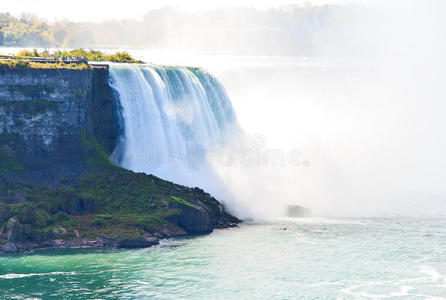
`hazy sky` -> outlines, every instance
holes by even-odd
[[[103,1],[81,0],[65,3],[59,1],[49,0],[1,0],[0,12],[9,12],[15,14],[19,14],[23,12],[29,12],[51,20],[56,19],[69,19],[78,21],[91,20],[98,21],[108,19],[136,18],[140,17],[150,10],[164,6],[170,6],[188,10],[197,10],[215,8],[229,6],[254,6],[260,8],[278,7],[287,4],[303,4],[307,2],[315,4],[319,4],[336,3],[340,4],[347,3],[359,3],[371,0],[263,0],[191,0],[187,1],[183,0],[150,0],[146,1],[138,0],[113,0]]]

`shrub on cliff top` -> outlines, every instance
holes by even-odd
[[[105,60],[114,62],[129,63],[143,63],[143,62],[139,60],[135,60],[128,52],[124,51],[120,52],[116,52],[115,54],[105,56]]]
[[[37,50],[38,49],[33,49],[33,51],[28,50],[24,49],[26,50],[22,50],[16,55],[18,58],[31,57],[38,57],[40,56]]]
[[[0,68],[13,69],[21,69],[29,67],[29,63],[20,59],[15,60],[1,61],[0,62]]]

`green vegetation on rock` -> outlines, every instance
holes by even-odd
[[[67,69],[82,70],[91,69],[91,66],[85,63],[65,63],[61,62],[55,63],[45,63],[33,62],[27,61],[21,58],[12,58],[14,59],[2,60],[0,58],[0,69],[25,69],[29,68],[42,69]]]
[[[5,134],[0,134],[0,178],[8,176],[11,171],[20,172],[25,170],[19,159],[16,155],[13,150],[9,145],[9,144],[13,142],[17,139],[17,135],[4,133]],[[4,187],[4,180],[0,180],[0,192]]]
[[[85,57],[89,61],[106,61],[124,63],[143,63],[143,61],[133,58],[128,52],[124,51],[119,51],[112,54],[106,54],[100,51],[92,49],[87,50],[80,48],[79,49],[67,50],[57,50],[52,53],[48,51],[38,52],[35,48],[33,51],[25,50],[20,51],[16,56],[16,58],[21,59],[29,58],[48,57],[56,58],[69,57]]]
[[[51,53],[48,51],[38,52],[35,48],[33,51],[25,50],[20,51],[16,56],[6,56],[0,59],[0,69],[24,69],[28,68],[45,69],[70,69],[79,70],[92,69],[91,65],[85,62],[77,62],[63,61],[63,58],[85,57],[87,61],[129,63],[144,63],[143,61],[135,59],[127,51],[116,52],[113,54],[106,54],[96,50],[91,50],[77,49],[66,51],[68,50],[57,50]],[[36,58],[41,58],[43,59],[52,58],[56,61],[32,61]]]
[[[191,207],[195,209],[198,209],[198,207],[192,204],[186,200],[180,197],[172,196],[171,197],[172,200],[177,202],[178,203]]]
[[[220,205],[201,189],[192,189],[176,185],[153,176],[129,171],[113,165],[110,161],[106,150],[86,131],[83,140],[85,155],[88,162],[88,170],[74,184],[51,187],[23,182],[15,183],[10,181],[8,174],[0,174],[0,180],[6,185],[0,191],[0,242],[5,243],[7,238],[10,242],[28,242],[41,243],[56,238],[69,241],[77,238],[94,239],[106,239],[126,242],[123,246],[134,245],[132,241],[144,241],[148,235],[174,236],[194,232],[181,220],[184,208],[192,208],[192,214],[188,215],[191,221],[201,220],[202,210],[215,214],[214,209]],[[0,164],[9,163],[8,169],[16,168],[15,161],[9,157],[4,158],[0,157]],[[228,222],[236,222],[236,219],[224,214],[220,217],[228,218]]]

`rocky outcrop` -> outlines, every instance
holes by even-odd
[[[0,232],[0,236],[9,241],[21,241],[26,239],[24,235],[24,230],[23,225],[18,222],[15,218],[11,218],[5,223],[4,223]]]
[[[146,247],[158,243],[159,239],[197,233],[209,233],[214,229],[234,226],[240,221],[228,214],[217,200],[201,189],[184,187],[146,174],[138,174],[112,165],[109,159],[122,129],[119,120],[119,107],[114,90],[108,85],[108,69],[0,69],[0,252],[19,252],[44,247],[123,247],[127,248]]]
[[[6,243],[0,247],[0,251],[4,253],[16,253],[19,251],[14,243],[9,242],[7,243]]]
[[[286,216],[289,217],[296,218],[307,217],[311,216],[311,210],[307,208],[297,205],[288,205],[286,208]]]

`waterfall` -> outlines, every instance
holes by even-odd
[[[164,179],[188,186],[198,186],[214,193],[221,186],[208,160],[209,153],[223,148],[230,143],[233,136],[240,131],[231,103],[224,88],[215,77],[199,69],[193,68],[142,66],[128,67],[121,67],[113,66],[110,70],[110,84],[117,91],[122,110],[122,116],[124,131],[120,141],[111,158],[116,164],[136,172],[142,172],[154,175]]]

